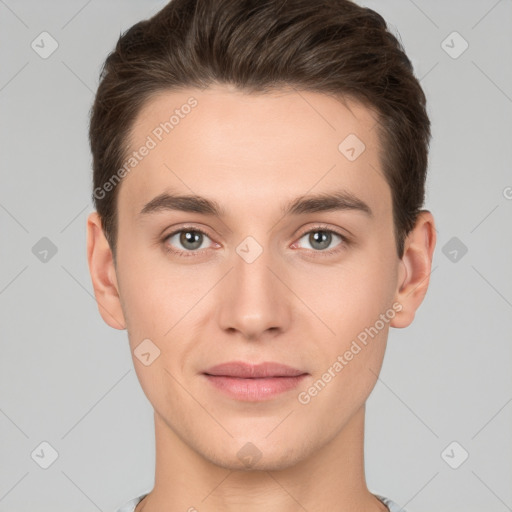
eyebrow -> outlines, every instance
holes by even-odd
[[[366,203],[349,192],[344,190],[334,192],[300,196],[284,205],[281,209],[282,216],[303,214],[327,211],[336,211],[349,210],[361,212],[370,217],[374,216],[372,210]],[[140,212],[141,216],[163,211],[179,211],[202,214],[211,216],[224,217],[227,212],[216,201],[195,195],[177,195],[164,192],[147,202]]]

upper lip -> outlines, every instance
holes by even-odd
[[[203,373],[208,375],[233,377],[242,378],[261,378],[284,377],[292,377],[306,374],[307,373],[292,367],[275,362],[266,362],[258,364],[253,364],[240,361],[234,361],[217,365],[210,368]]]

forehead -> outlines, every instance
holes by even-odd
[[[130,139],[131,152],[139,153],[123,179],[119,195],[119,207],[127,209],[130,215],[137,215],[145,203],[168,188],[227,202],[226,208],[256,206],[260,211],[274,203],[269,198],[284,199],[342,188],[370,202],[380,202],[383,209],[389,208],[391,201],[389,188],[381,172],[376,114],[358,102],[346,99],[344,103],[330,96],[307,91],[283,90],[262,94],[245,94],[227,85],[204,90],[192,89],[159,93],[148,101],[133,124]]]

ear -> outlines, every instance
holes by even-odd
[[[126,328],[126,324],[122,310],[115,268],[111,249],[105,236],[102,227],[101,219],[96,211],[89,215],[87,222],[87,255],[90,274],[99,311],[104,321],[110,326],[116,329],[122,330]]]
[[[433,254],[436,242],[436,233],[434,219],[431,213],[423,209],[419,214],[414,227],[407,237],[404,243],[404,253],[400,263],[400,268],[395,299],[402,307],[389,324],[393,327],[403,328],[411,324],[417,310],[424,298],[428,288],[430,277]]]

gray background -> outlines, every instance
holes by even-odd
[[[85,230],[86,217],[92,210],[90,156],[87,139],[88,113],[97,84],[101,64],[123,30],[158,11],[166,1],[28,1],[0,0],[0,107],[1,111],[0,266],[0,511],[110,511],[153,486],[154,449],[152,409],[136,379],[125,331],[117,331],[104,324],[97,310],[87,266]],[[449,1],[375,0],[360,3],[379,11],[401,39],[427,95],[433,132],[426,206],[436,217],[438,238],[429,292],[410,328],[392,329],[382,372],[367,405],[366,467],[369,490],[392,498],[410,512],[512,511],[512,337],[512,169],[512,0]],[[45,30],[60,46],[45,60],[30,45]],[[47,470],[40,467],[35,456],[44,440],[58,452],[58,458]],[[42,259],[43,236],[51,240],[57,252]],[[462,459],[465,449],[469,458],[455,469]],[[470,46],[459,56],[464,41]]]

